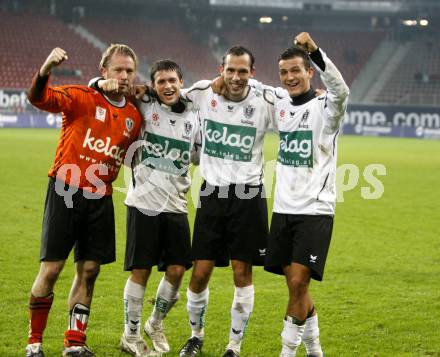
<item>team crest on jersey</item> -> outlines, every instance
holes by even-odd
[[[228,112],[232,112],[234,110],[234,106],[230,105],[228,105],[227,108],[228,108]]]
[[[157,126],[159,126],[160,125],[159,120],[160,118],[158,113],[153,113],[152,116],[152,125]]]
[[[241,119],[241,123],[250,125],[254,125],[254,121],[250,120],[253,115],[255,111],[255,107],[251,105],[249,105],[243,108],[243,113],[245,117],[245,119]]]
[[[279,114],[280,120],[281,121],[285,119],[285,111],[286,110],[282,109]]]
[[[175,126],[176,123],[176,119],[169,119],[169,122],[171,126]]]
[[[248,119],[250,119],[253,115],[255,111],[255,107],[251,105],[249,105],[244,108],[244,116]]]
[[[191,139],[191,136],[190,136],[193,126],[191,122],[187,121],[185,121],[184,124],[184,134],[182,134],[182,138],[189,140]]]
[[[99,106],[96,107],[95,118],[98,120],[102,122],[106,121],[105,120],[106,114],[106,109]]]
[[[299,128],[302,128],[307,129],[309,127],[307,123],[308,118],[310,113],[308,109],[307,109],[302,116],[301,120],[299,124]]]
[[[127,130],[128,131],[124,130],[123,135],[129,138],[130,138],[130,133],[132,130],[134,126],[134,122],[133,119],[132,119],[128,117],[128,118],[125,119],[125,123]]]
[[[217,101],[214,99],[212,99],[211,102],[211,110],[215,112],[217,111],[217,107],[218,105]]]
[[[133,119],[129,118],[126,118],[125,123],[126,127],[129,132],[131,132],[134,126],[134,122]]]
[[[184,129],[186,134],[189,135],[191,132],[192,128],[192,124],[188,121],[187,120],[184,124]]]

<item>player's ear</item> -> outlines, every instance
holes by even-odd
[[[314,75],[315,71],[311,65],[307,71],[309,75],[310,80]]]
[[[218,69],[220,75],[222,75],[224,70],[224,66],[222,65],[220,65]]]
[[[254,77],[256,73],[256,71],[255,67],[252,67],[251,72],[251,77]]]
[[[101,74],[104,79],[107,79],[107,69],[105,67],[101,67],[100,72],[101,70]]]

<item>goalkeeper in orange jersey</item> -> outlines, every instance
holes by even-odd
[[[42,338],[54,296],[54,287],[72,248],[74,252],[76,272],[68,300],[70,311],[69,324],[65,334],[63,356],[90,357],[95,355],[86,345],[86,333],[95,282],[99,273],[100,265],[115,261],[115,232],[112,196],[112,183],[116,178],[130,144],[138,138],[142,119],[136,107],[124,98],[136,76],[137,58],[132,49],[124,45],[112,45],[103,52],[100,68],[104,79],[118,79],[118,91],[105,95],[85,86],[74,85],[51,88],[48,84],[51,70],[69,58],[62,48],[54,48],[34,78],[28,96],[31,103],[40,109],[54,113],[62,113],[62,126],[55,159],[50,171],[44,213],[41,243],[40,270],[32,286],[29,306],[30,320],[30,329],[26,357],[43,357]]]

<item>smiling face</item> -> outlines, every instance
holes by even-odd
[[[288,59],[281,59],[279,62],[279,74],[280,80],[283,85],[288,91],[290,96],[295,97],[304,93],[310,90],[311,83],[310,83],[314,73],[312,67],[306,68],[304,61],[302,57],[293,57]]]
[[[180,79],[178,73],[173,70],[158,70],[154,75],[153,87],[157,93],[162,103],[167,105],[171,105],[175,104],[179,101],[180,95],[180,90],[183,86],[183,79]]]
[[[245,54],[237,56],[230,54],[225,57],[224,63],[221,67],[221,74],[224,79],[227,91],[227,95],[229,99],[236,100],[240,100],[244,98],[247,94],[246,90],[249,78],[253,77],[255,70],[251,66],[251,60],[248,54]]]

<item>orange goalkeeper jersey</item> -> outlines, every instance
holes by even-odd
[[[56,87],[48,87],[48,77],[40,77],[38,73],[33,80],[32,86],[28,97],[31,103],[39,109],[54,113],[62,112],[62,126],[54,162],[49,172],[49,176],[63,181],[72,186],[95,193],[108,195],[112,194],[112,183],[116,178],[123,162],[128,148],[138,137],[142,121],[142,117],[134,105],[127,101],[124,106],[119,107],[112,104],[100,92],[88,87],[75,85]]]

